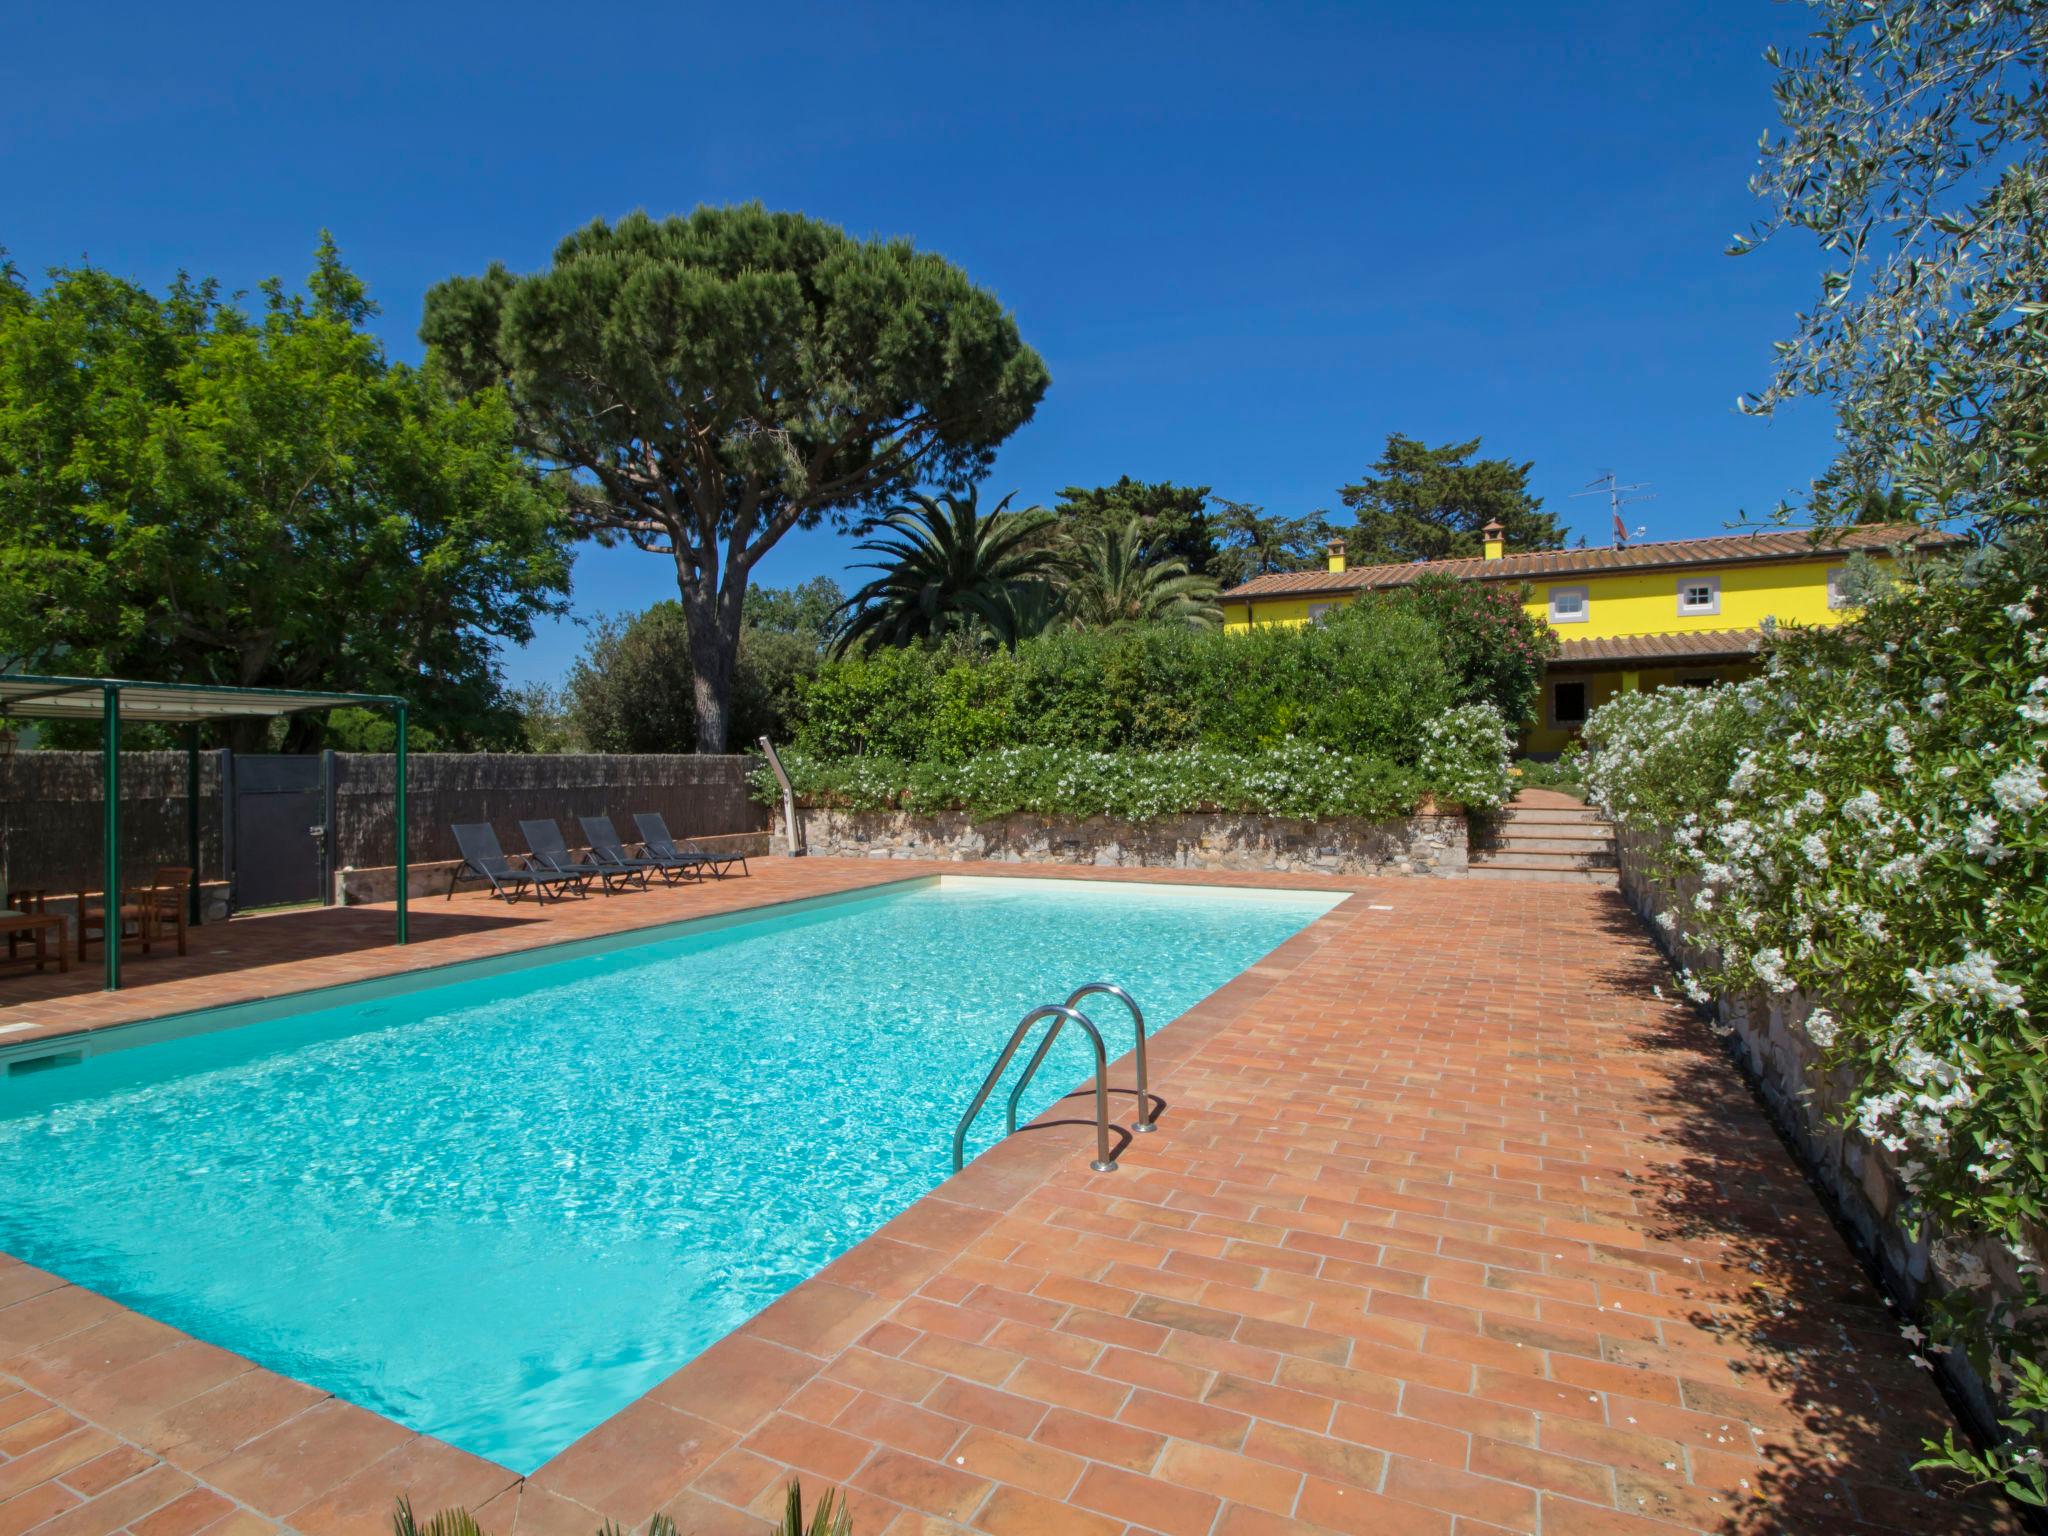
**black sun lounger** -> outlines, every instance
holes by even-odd
[[[735,863],[739,866],[743,876],[749,873],[744,855],[714,854],[706,853],[687,843],[679,845],[669,832],[660,813],[637,813],[633,819],[649,856],[686,861],[709,867],[716,877],[722,878]]]
[[[521,820],[519,826],[536,862],[551,871],[577,880],[580,888],[585,889],[592,878],[600,879],[608,895],[617,888],[616,882],[629,881],[635,872],[608,868],[599,860],[581,860],[568,848],[557,823],[550,819]],[[640,882],[645,885],[645,876],[640,874]]]
[[[636,855],[619,838],[609,816],[581,816],[579,820],[593,859],[600,867],[637,868],[645,872],[657,872],[671,885],[684,875],[696,876],[707,871],[709,861],[688,856],[664,857],[649,849]]]
[[[491,823],[452,824],[452,830],[464,862],[452,872],[448,899],[452,900],[457,884],[464,875],[489,882],[493,894],[512,903],[522,892],[531,890],[537,902],[543,904],[549,889],[559,894],[562,887],[571,885],[582,895],[581,881],[503,852]]]

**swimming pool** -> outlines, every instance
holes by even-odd
[[[1021,1013],[1095,979],[1128,986],[1154,1032],[1343,898],[1333,894],[951,876],[322,993],[277,1006],[185,1019],[182,1037],[95,1052],[73,1066],[0,1075],[0,1249],[288,1375],[524,1473],[532,1470],[946,1178],[954,1124]],[[1034,1114],[1093,1072],[1084,1043],[1068,1030],[1025,1101]],[[1093,1011],[1113,1058],[1131,1045],[1131,1021],[1116,1004]],[[1001,1095],[984,1111],[970,1153],[1001,1133]],[[1131,1099],[1117,1095],[1112,1115],[1128,1124]]]

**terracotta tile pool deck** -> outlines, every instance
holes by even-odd
[[[389,908],[280,914],[195,930],[190,957],[133,958],[127,992],[103,995],[79,974],[0,978],[3,1043],[938,872],[1346,889],[1355,895],[1182,1017],[1152,1048],[1161,1130],[1128,1146],[1117,1173],[1091,1173],[1082,1115],[1008,1140],[526,1479],[0,1256],[0,1536],[256,1536],[279,1527],[314,1533],[388,1532],[393,1498],[472,1508],[492,1536],[581,1536],[669,1512],[687,1536],[762,1531],[788,1477],[848,1490],[859,1536],[1271,1536],[1284,1531],[1436,1536],[1672,1536],[1672,1532],[2000,1532],[2020,1529],[1996,1506],[1942,1496],[1911,1468],[1920,1440],[1953,1422],[1871,1286],[1703,1022],[1655,993],[1665,965],[1614,892],[1591,887],[764,859],[749,879],[533,909],[466,896],[416,905],[413,946],[391,947]]]

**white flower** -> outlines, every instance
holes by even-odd
[[[1842,808],[1844,813],[1854,819],[1867,822],[1874,819],[1882,810],[1882,802],[1874,790],[1865,789],[1844,803]]]
[[[1832,1046],[1839,1034],[1839,1027],[1832,1014],[1825,1009],[1816,1009],[1807,1017],[1804,1028],[1814,1044],[1824,1050]]]
[[[1751,959],[1751,968],[1759,979],[1776,992],[1788,992],[1794,989],[1795,984],[1790,976],[1784,971],[1785,957],[1783,951],[1775,947],[1768,947],[1758,951]]]
[[[2024,763],[2014,765],[1990,783],[1990,792],[2002,809],[2017,814],[2034,808],[2048,800],[2048,786],[2044,786],[2040,770]]]
[[[1809,862],[1819,869],[1827,869],[1831,861],[1825,840],[1818,834],[1809,834],[1802,841],[1801,847]]]
[[[2003,611],[2009,620],[2016,625],[2024,624],[2034,619],[2035,615],[2033,608],[2027,603],[2023,601],[2006,606]]]
[[[1979,812],[1972,816],[1964,831],[1965,846],[1968,853],[1989,865],[1996,864],[2007,852],[1998,842],[1999,822],[1988,813]]]
[[[2007,1009],[2023,1019],[2028,1016],[2023,1006],[2024,994],[2020,986],[1999,980],[1994,957],[1982,950],[1969,949],[1962,961],[1924,971],[1914,967],[1906,967],[1904,973],[1914,994],[1929,1003],[1951,1002],[1966,1005],[1975,1001],[1987,1002],[1996,1008]]]

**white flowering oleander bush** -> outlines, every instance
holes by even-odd
[[[1198,747],[1179,751],[1111,753],[1038,746],[993,749],[960,761],[905,762],[883,757],[818,758],[795,751],[782,756],[800,802],[856,810],[961,811],[982,818],[1022,813],[1145,820],[1167,815],[1212,811],[1310,818],[1339,816],[1383,820],[1411,813],[1426,798],[1482,810],[1498,809],[1510,793],[1509,736],[1491,705],[1468,705],[1450,711],[1426,730],[1415,768],[1295,740],[1245,753]],[[773,805],[780,789],[765,765],[754,776],[756,798]]]
[[[1984,1453],[1948,1440],[1934,1456],[2037,1505],[2048,1500],[2042,1457],[2048,1414],[2048,1311],[2042,1304],[2040,1255],[2048,1198],[2048,678],[2048,550],[2030,534],[2007,548],[1905,569],[1897,582],[1868,590],[1866,611],[1851,625],[1773,634],[1763,676],[1724,689],[1625,694],[1596,711],[1585,727],[1589,795],[1619,823],[1669,837],[1662,875],[1692,877],[1698,892],[1681,926],[1718,953],[1718,969],[1685,978],[1691,995],[1799,992],[1822,1001],[1803,1024],[1824,1069],[1846,1069],[1852,1086],[1842,1121],[1893,1156],[1914,1223],[1933,1222],[1936,1272],[1945,1288],[1908,1338],[1923,1351],[1962,1348],[2005,1406],[2006,1440]],[[1968,1246],[1983,1238],[2004,1245],[2013,1263],[1996,1277]]]
[[[1139,821],[1192,812],[1223,811],[1307,817],[1346,816],[1385,819],[1411,812],[1422,794],[1416,773],[1373,759],[1347,756],[1316,747],[1292,745],[1262,753],[1232,754],[1200,749],[1171,753],[1090,753],[1054,748],[1007,748],[958,763],[905,763],[873,758],[822,760],[784,753],[784,764],[800,803],[862,811],[899,809],[924,814],[959,811],[981,819],[1016,814],[1106,816]],[[780,796],[771,777],[756,790],[771,800]]]
[[[1514,743],[1499,710],[1489,703],[1473,703],[1450,709],[1425,726],[1416,768],[1435,797],[1481,811],[1498,810],[1511,797],[1515,784],[1510,764]]]

